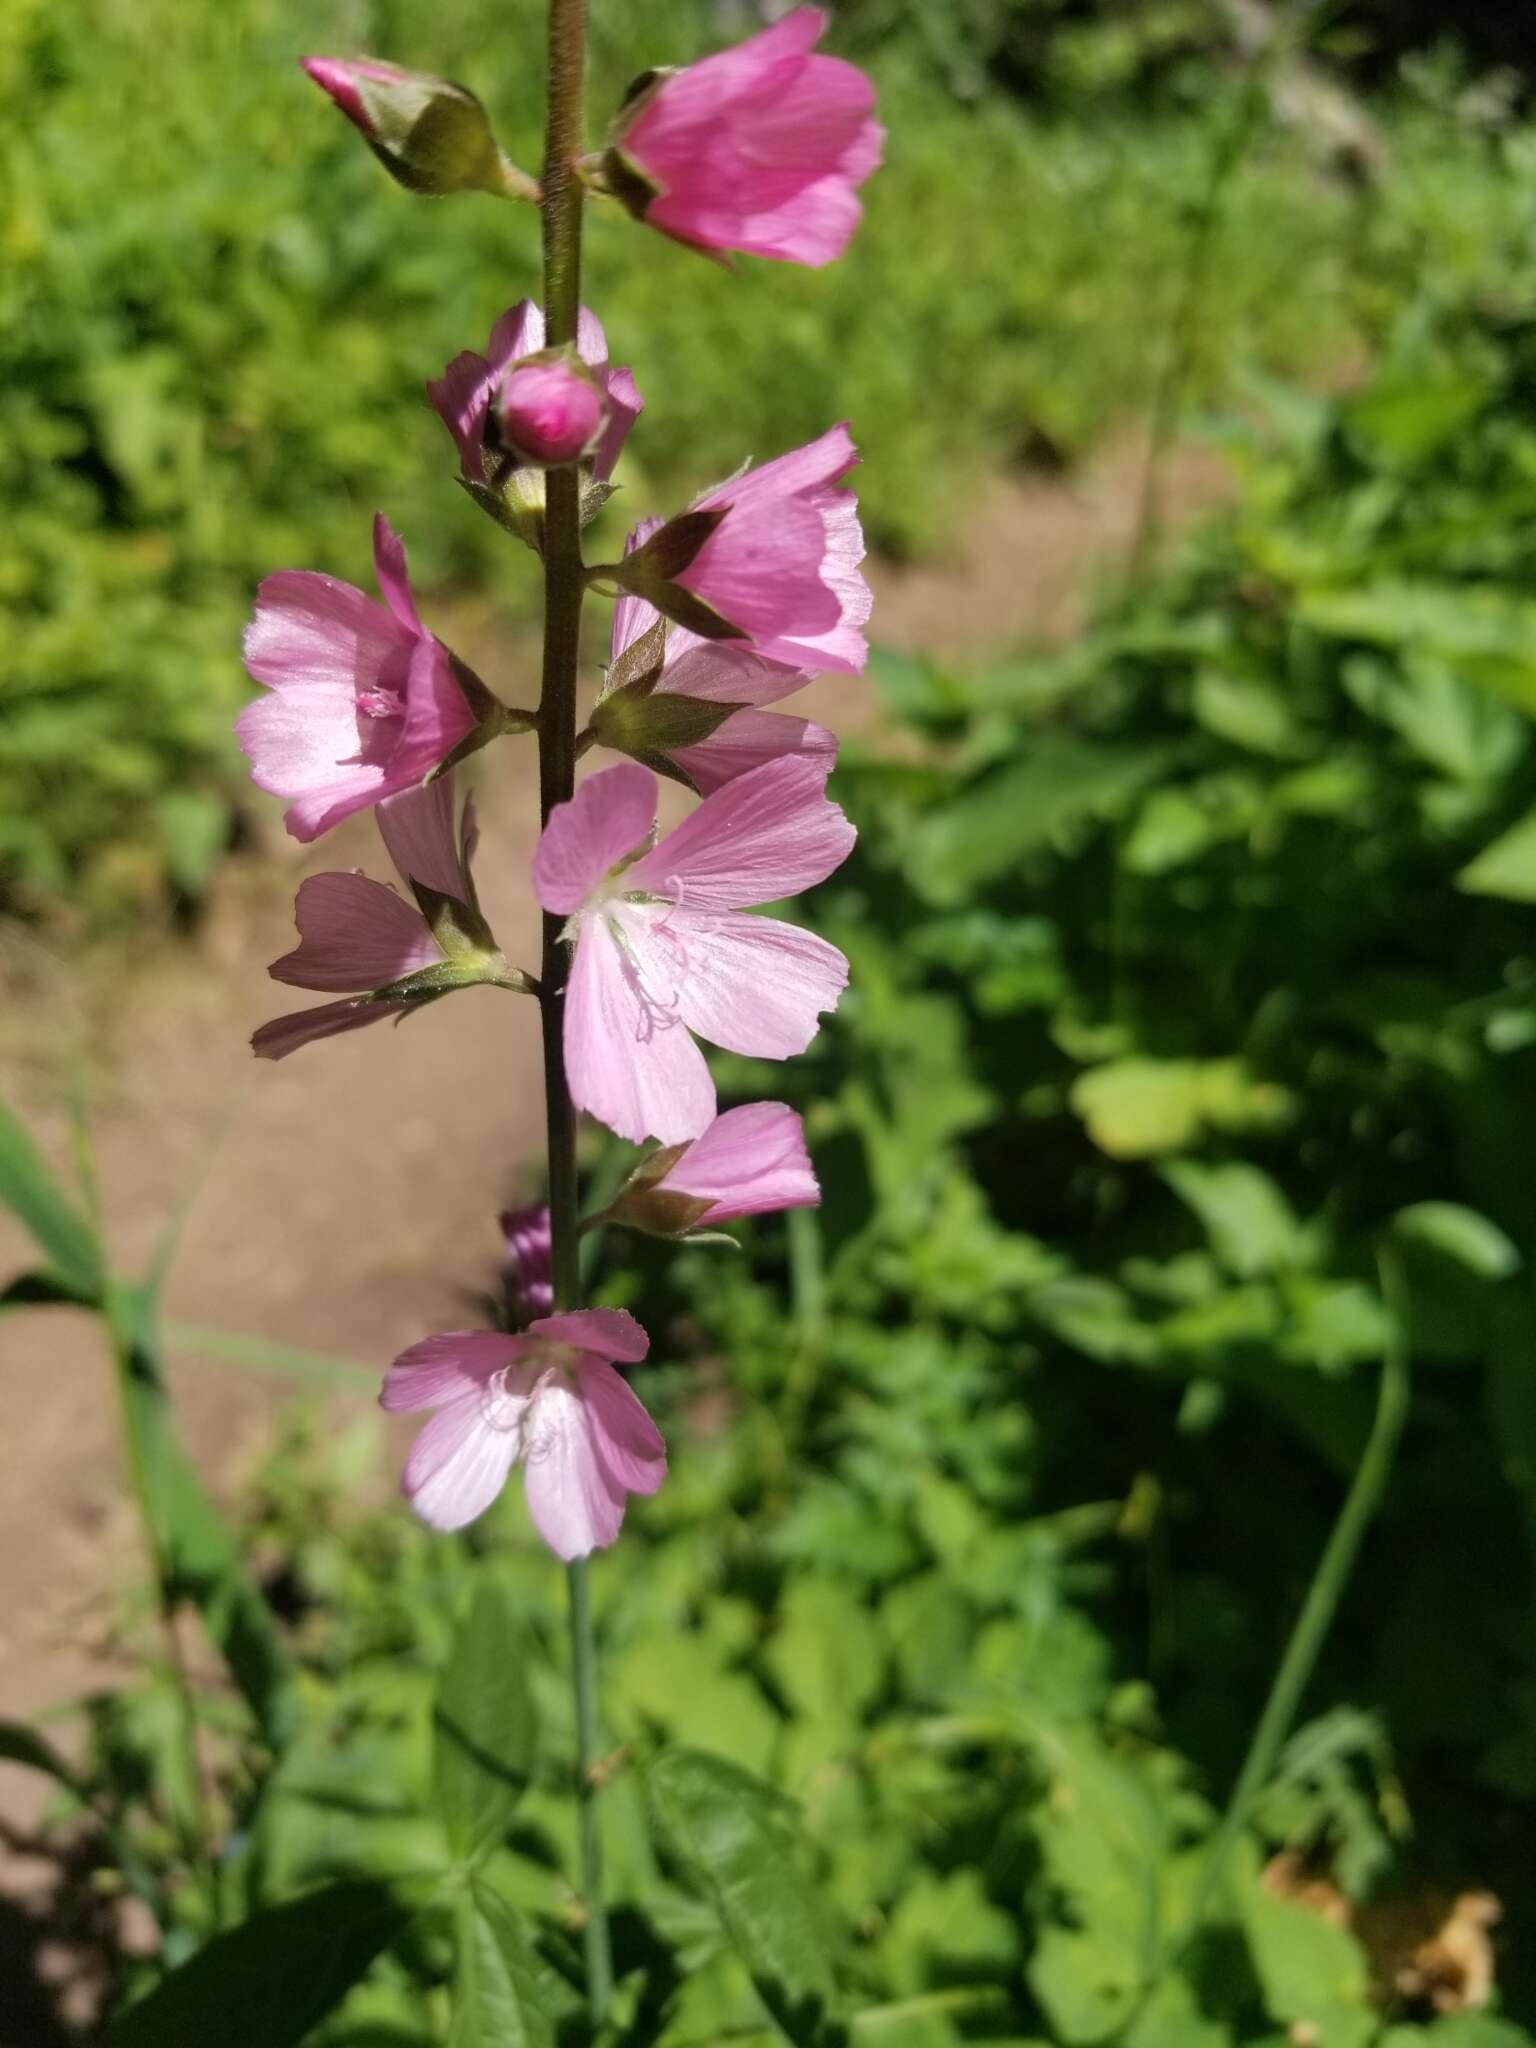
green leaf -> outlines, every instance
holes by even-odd
[[[99,1302],[105,1289],[105,1265],[95,1232],[69,1201],[52,1178],[21,1124],[0,1104],[0,1202],[12,1210],[50,1261],[64,1295],[88,1306]]]
[[[1486,846],[1456,877],[1456,886],[1469,893],[1494,896],[1525,903],[1536,902],[1536,811],[1531,811]]]
[[[140,1289],[118,1288],[107,1301],[130,1456],[138,1474],[159,1565],[172,1598],[193,1601],[268,1743],[281,1749],[292,1729],[296,1706],[293,1678],[270,1608],[245,1571],[240,1551],[175,1436],[148,1296]]]
[[[1054,736],[1034,743],[1025,758],[979,782],[955,803],[925,819],[913,835],[909,873],[924,896],[938,902],[957,900],[972,888],[1010,870],[1028,855],[1050,848],[1064,836],[1094,822],[1117,817],[1142,789],[1162,775],[1171,760],[1170,748],[1148,745],[1120,748]]]
[[[1392,1219],[1393,1228],[1402,1235],[1433,1247],[1483,1280],[1500,1281],[1520,1270],[1521,1254],[1504,1231],[1480,1212],[1460,1203],[1432,1200],[1415,1203],[1398,1211]]]
[[[1242,1892],[1242,1913],[1249,1949],[1269,2016],[1287,2026],[1308,2025],[1323,2048],[1363,2048],[1375,2033],[1376,2023],[1369,2001],[1369,1968],[1363,1951],[1353,1935],[1297,1901],[1279,1896],[1260,1885],[1246,1885]]]
[[[696,1875],[714,1904],[722,1926],[779,2027],[797,2048],[825,2042],[833,1993],[832,1963],[825,1935],[825,1917],[798,1867],[797,1836],[787,1804],[765,1784],[721,1759],[686,1750],[664,1752],[648,1773],[648,1789],[658,1828],[671,1851]]]
[[[554,2048],[554,2025],[539,1996],[539,1966],[517,1910],[487,1885],[474,1885],[461,1899],[456,1915],[456,1959],[451,1998],[450,2048]]]
[[[612,1712],[623,1733],[639,1732],[636,1723],[651,1723],[680,1744],[706,1745],[751,1770],[767,1770],[784,1724],[765,1701],[760,1687],[742,1672],[723,1668],[723,1651],[693,1632],[662,1636],[653,1634],[630,1645],[612,1672]]]
[[[1279,1186],[1260,1169],[1243,1163],[1211,1165],[1193,1159],[1171,1160],[1161,1170],[1163,1178],[1203,1222],[1214,1256],[1239,1278],[1250,1278],[1305,1263],[1305,1236]]]
[[[1129,1057],[1108,1062],[1077,1076],[1068,1099],[1100,1149],[1116,1158],[1145,1158],[1180,1149],[1200,1137],[1208,1126],[1230,1131],[1270,1127],[1283,1122],[1295,1107],[1285,1088],[1254,1077],[1244,1063],[1236,1058],[1201,1061]]]
[[[865,1607],[844,1587],[827,1579],[805,1578],[792,1581],[782,1604],[782,1621],[766,1655],[769,1667],[786,1699],[799,1715],[818,1722],[856,1718],[882,1683],[882,1661],[874,1625]]]
[[[406,1912],[385,1885],[349,1880],[254,1914],[237,1928],[216,1937],[119,2019],[107,2036],[107,2048],[275,2048],[294,2048],[334,2009],[406,1923]]]
[[[455,1853],[473,1861],[501,1842],[534,1767],[538,1728],[535,1708],[525,1674],[530,1645],[521,1609],[504,1580],[484,1570],[459,1626],[434,1705],[436,1803]]]

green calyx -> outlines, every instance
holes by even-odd
[[[359,78],[354,84],[372,130],[364,138],[394,180],[418,195],[435,197],[470,191],[488,192],[496,196],[531,199],[537,195],[535,183],[511,164],[497,143],[482,103],[466,88],[423,74],[409,74],[386,80]]]
[[[618,562],[589,571],[589,578],[599,576],[649,600],[663,615],[702,638],[714,641],[738,640],[750,637],[676,580],[689,569],[730,508],[692,508],[667,521],[648,541]]]
[[[665,1238],[676,1239],[688,1236],[713,1204],[711,1200],[658,1186],[690,1148],[685,1143],[659,1149],[648,1156],[633,1172],[601,1219]]]

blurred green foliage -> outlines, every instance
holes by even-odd
[[[787,1095],[805,1108],[825,1206],[750,1231],[751,1259],[606,1241],[594,1261],[603,1296],[643,1315],[660,1361],[642,1376],[671,1443],[672,1474],[595,1566],[611,1778],[604,1796],[619,1980],[615,2041],[683,2048],[734,2040],[1033,2048],[1528,2048],[1536,2005],[1527,1856],[1536,1809],[1532,1604],[1536,1583],[1536,1215],[1529,1174],[1536,1095],[1536,633],[1536,324],[1494,306],[1424,304],[1403,320],[1370,381],[1342,400],[1288,400],[1246,444],[1241,505],[1174,570],[1126,601],[1069,653],[963,676],[888,658],[876,669],[891,715],[922,743],[845,759],[837,781],[863,837],[816,912],[853,961],[851,992],[804,1061],[724,1072],[745,1095]],[[106,1853],[160,1915],[171,1964],[228,1928],[123,2023],[122,2042],[234,2038],[231,2002],[286,1969],[311,1998],[313,1928],[330,1924],[331,2006],[238,2039],[373,2048],[591,2039],[575,2004],[573,1769],[558,1570],[530,1538],[516,1489],[459,1543],[353,1504],[378,1440],[298,1428],[247,1503],[246,1549],[269,1560],[303,1713],[275,1744],[223,1694],[199,1705],[227,1809],[213,1899],[177,1821],[177,1722],[169,1673],[97,1706],[82,1795],[109,1819]],[[1392,1332],[1412,1356],[1414,1406],[1390,1488],[1331,1640],[1198,1929],[1189,1924],[1218,1817],[1361,1449]],[[1465,1983],[1403,1974],[1460,1897],[1467,1935],[1484,1893],[1503,1903],[1492,2009],[1455,2011]],[[96,1286],[88,1255],[11,1148],[0,1181],[39,1239],[62,1289]]]
[[[247,688],[237,646],[255,582],[275,566],[314,566],[366,584],[368,514],[386,507],[428,589],[488,584],[514,617],[532,604],[532,569],[455,489],[446,437],[423,401],[423,382],[537,282],[533,217],[489,201],[413,202],[396,190],[294,66],[303,49],[364,47],[466,80],[484,96],[513,155],[537,161],[538,7],[239,0],[213,11],[168,0],[100,0],[83,34],[75,10],[16,0],[0,17],[0,567],[0,902],[96,915],[174,894],[193,901],[227,841],[242,774],[227,727]],[[849,260],[820,275],[745,262],[733,276],[604,216],[592,220],[588,292],[650,401],[628,473],[624,514],[648,511],[849,416],[867,453],[861,491],[872,538],[896,550],[950,545],[970,481],[1040,445],[1070,454],[1146,397],[1176,293],[1188,226],[1240,85],[1225,64],[1208,59],[1176,103],[1145,109],[1127,89],[1141,71],[1094,59],[1080,87],[1024,103],[986,82],[986,23],[919,6],[882,14],[872,0],[846,27],[878,74],[891,145]],[[1449,84],[1393,115],[1396,167],[1375,194],[1328,183],[1312,166],[1306,135],[1265,129],[1230,185],[1227,238],[1202,306],[1193,388],[1208,395],[1235,364],[1320,366],[1380,329],[1414,276],[1507,281],[1528,255],[1530,146],[1519,132],[1469,125]],[[643,63],[699,53],[723,32],[701,0],[645,0],[595,10],[594,107],[609,106]],[[1049,42],[1063,66],[1087,28],[1064,20]],[[1092,34],[1123,39],[1129,18],[1112,11]]]

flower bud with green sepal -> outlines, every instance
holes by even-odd
[[[434,197],[472,191],[533,201],[538,199],[537,183],[510,163],[497,143],[484,108],[474,93],[451,82],[372,59],[347,60],[313,57],[300,60],[305,71],[353,124],[394,180],[418,195]]]

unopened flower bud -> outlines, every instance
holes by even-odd
[[[389,173],[407,189],[430,197],[465,191],[486,191],[498,196],[535,198],[537,189],[533,181],[510,164],[499,148],[481,102],[465,88],[430,75],[413,72],[373,59],[347,60],[313,57],[301,60],[305,70],[355,126]]]
[[[506,373],[494,396],[495,417],[504,447],[521,460],[541,467],[566,466],[579,460],[591,450],[606,426],[608,407],[602,387],[583,363],[572,357],[555,353],[518,362]]]

